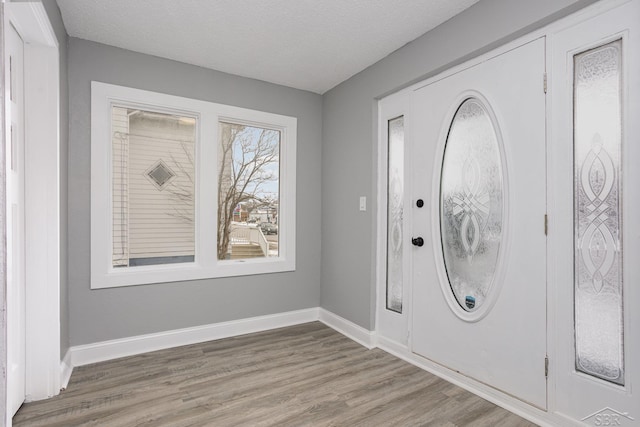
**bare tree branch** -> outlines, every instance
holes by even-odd
[[[229,249],[229,238],[235,209],[244,204],[252,210],[261,207],[272,207],[277,206],[277,201],[264,195],[264,185],[277,182],[279,176],[268,168],[277,167],[279,160],[279,132],[267,129],[261,129],[235,124],[221,123],[221,138],[219,150],[218,199],[218,259],[225,259]]]

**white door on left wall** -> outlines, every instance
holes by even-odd
[[[6,170],[7,278],[7,414],[11,418],[25,401],[26,322],[25,258],[24,171],[24,50],[24,42],[14,27],[7,28],[5,63],[5,93],[7,121],[6,126]]]

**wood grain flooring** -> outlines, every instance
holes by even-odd
[[[529,422],[466,391],[378,349],[369,350],[318,322],[143,354],[76,368],[66,389],[58,396],[49,400],[24,404],[13,419],[13,426],[172,426],[360,426],[534,426]]]

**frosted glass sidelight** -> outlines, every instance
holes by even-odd
[[[387,296],[386,308],[402,314],[403,294],[403,212],[404,190],[404,117],[399,117],[388,121],[388,165],[387,224]]]
[[[445,266],[450,285],[456,300],[463,309],[470,312],[477,310],[487,298],[491,290],[497,266],[501,243],[503,223],[503,175],[498,138],[489,114],[478,98],[468,98],[461,104],[452,121],[447,138],[441,173],[440,206],[441,215],[440,219],[441,239]]]
[[[575,256],[574,265],[576,370],[580,371],[624,386],[623,335],[623,304],[620,185],[621,165],[621,41],[619,40],[574,56],[574,210]]]

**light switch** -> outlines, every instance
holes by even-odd
[[[362,211],[366,211],[366,196],[360,196],[359,203],[359,210]]]

